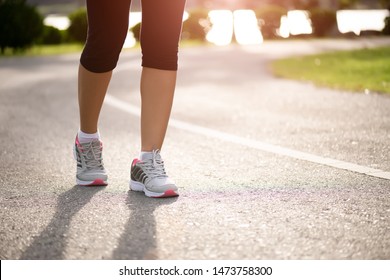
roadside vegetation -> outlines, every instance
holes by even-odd
[[[24,0],[0,0],[0,57],[54,55],[81,52],[86,38],[87,30],[87,22],[86,9],[80,3],[51,5],[35,7],[30,5]],[[390,47],[384,48],[328,53],[316,55],[284,59],[272,62],[271,67],[274,74],[280,77],[311,82],[317,85],[366,93],[373,92],[386,93],[390,94]],[[336,32],[336,11],[319,8],[317,0],[278,1],[274,0],[253,8],[256,14],[261,31],[265,40],[289,40],[281,37],[278,33],[281,17],[286,15],[289,9],[303,9],[309,12],[313,30],[313,34],[301,36],[290,36],[290,38],[314,38],[342,36]],[[208,16],[209,10],[202,8],[197,8],[189,11],[189,16],[183,25],[181,46],[190,46],[207,45],[206,35],[212,24]],[[43,23],[44,16],[58,11],[62,14],[67,14],[71,24],[67,30],[61,30]],[[139,48],[140,30],[141,26],[138,24],[131,29],[137,42],[135,48]],[[340,8],[348,8],[358,0],[339,0]],[[390,16],[385,21],[385,26],[381,35],[390,35]],[[382,7],[390,7],[390,0],[381,0]],[[347,34],[348,38],[353,38],[354,34]]]
[[[10,48],[6,48],[4,52],[0,56],[0,57],[8,57],[31,56],[36,56],[57,55],[73,53],[82,52],[83,45],[79,43],[63,43],[65,44],[53,45],[42,45],[40,44],[34,45],[22,51],[15,51]]]
[[[285,78],[311,82],[319,86],[324,86],[336,89],[340,89],[368,93],[373,92],[390,94],[390,47],[382,47],[384,48],[367,49],[348,51],[343,51],[283,59],[274,61],[271,64],[272,71],[277,76]]]
[[[66,53],[81,50],[85,41],[87,30],[86,9],[81,5],[82,1],[76,1],[66,4],[53,4],[36,7],[29,5],[26,0],[0,0],[0,56],[21,55],[41,55]],[[290,36],[290,38],[312,38],[342,36],[336,32],[336,10],[321,9],[317,0],[303,0],[285,1],[269,0],[258,4],[251,3],[249,8],[253,9],[256,13],[261,31],[265,40],[284,39],[278,33],[281,17],[286,15],[289,9],[303,9],[309,12],[314,34],[301,36]],[[208,15],[209,11],[205,8],[196,8],[189,11],[189,18],[183,23],[182,46],[187,46],[207,44],[206,35],[212,25]],[[66,30],[60,30],[51,26],[44,26],[43,21],[44,16],[53,13],[67,14],[70,20],[70,27]],[[348,8],[358,0],[339,0],[339,8]],[[137,41],[139,41],[140,23],[131,29]],[[382,33],[390,36],[390,18],[386,18],[386,26]],[[382,6],[385,7],[390,4],[390,0],[381,0]],[[212,0],[203,0],[204,7]],[[353,37],[352,33],[345,36]]]

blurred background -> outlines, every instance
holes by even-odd
[[[263,40],[297,38],[330,37],[352,37],[390,34],[390,22],[389,18],[390,0],[187,0],[186,11],[184,19],[182,41],[192,44],[203,44],[228,45],[233,43],[242,44],[262,44]],[[85,40],[87,29],[86,13],[84,0],[0,0],[0,42],[2,54],[22,52],[34,45],[66,45],[80,50]],[[130,17],[129,31],[124,48],[130,48],[138,45],[141,16],[141,9],[140,0],[133,0]]]
[[[130,161],[139,151],[139,88],[141,56],[138,42],[141,17],[139,0],[133,0],[127,39],[117,68],[106,97],[100,125],[105,147],[105,163],[110,175],[110,186],[105,189],[84,189],[74,185],[75,164],[71,155],[74,137],[79,125],[77,99],[77,73],[79,58],[87,33],[85,2],[80,0],[0,0],[0,225],[0,259],[317,259],[390,259],[390,171],[390,39],[389,0],[187,0],[181,44],[180,71],[169,130],[164,148],[167,169],[180,187],[181,199],[158,201],[127,191]]]

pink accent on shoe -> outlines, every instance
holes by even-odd
[[[81,148],[81,145],[78,138],[78,135],[76,135],[76,137],[75,142],[78,147]]]
[[[131,167],[132,166],[136,165],[138,162],[141,162],[141,160],[137,158],[136,158],[134,159],[133,159]]]
[[[172,190],[167,190],[163,195],[159,196],[154,196],[154,198],[159,198],[172,197],[179,196],[179,194]]]
[[[77,145],[78,146],[81,148],[81,144],[78,138],[78,136],[76,133],[76,137],[75,142]],[[99,141],[101,149],[103,146],[103,142],[99,139],[95,139]],[[93,140],[94,139],[90,140],[93,141]]]
[[[101,179],[95,179],[92,183],[87,185],[88,186],[107,186],[108,184],[104,181]]]

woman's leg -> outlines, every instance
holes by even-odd
[[[185,0],[142,0],[142,19],[141,42],[143,57],[143,67],[141,79],[141,151],[150,151],[161,149],[165,136],[170,115],[176,83],[178,52],[178,47],[181,31]]]
[[[98,121],[100,112],[111,77],[112,71],[115,67],[125,39],[127,34],[130,0],[120,0],[116,1],[106,0],[87,0],[88,25],[88,34],[86,44],[80,59],[78,82],[78,92],[80,123],[80,129],[76,138],[74,148],[74,154],[77,161],[77,167],[76,182],[80,185],[107,185],[107,174],[103,164],[102,149],[102,144],[99,138],[98,129]]]
[[[142,71],[141,82],[141,95],[142,99],[141,114],[141,150],[146,151],[161,150],[162,145],[164,140],[171,111],[176,81],[176,71],[164,70],[144,67]]]
[[[141,152],[141,160],[136,159],[132,162],[130,188],[136,191],[143,191],[148,197],[169,197],[178,195],[178,189],[166,174],[163,161],[159,152],[162,146],[170,115],[176,82],[178,46],[181,30],[185,0],[142,0],[142,18],[141,43],[143,58],[142,63],[143,69],[141,79]]]
[[[78,100],[79,104],[80,124],[80,130],[85,133],[92,134],[98,132],[98,121],[100,112],[112,74],[112,71],[107,72],[103,73],[98,73],[90,72],[80,64],[79,66],[78,81]]]
[[[112,71],[115,67],[125,39],[127,34],[130,4],[131,0],[120,0],[116,1],[106,0],[87,0],[88,24],[88,34],[86,43],[80,60],[78,84],[78,92],[80,116],[80,130],[86,133],[93,133],[97,132],[99,115],[110,80],[112,75]]]

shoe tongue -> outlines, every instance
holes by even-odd
[[[83,146],[86,146],[90,145],[95,146],[100,146],[100,142],[101,143],[99,139],[94,139],[88,142],[81,143],[81,142],[79,143]]]
[[[157,151],[156,153],[150,152],[145,152],[147,153],[143,153],[141,157],[141,161],[144,161],[153,160],[153,156],[155,153],[155,159],[161,159],[161,157],[159,153]]]

